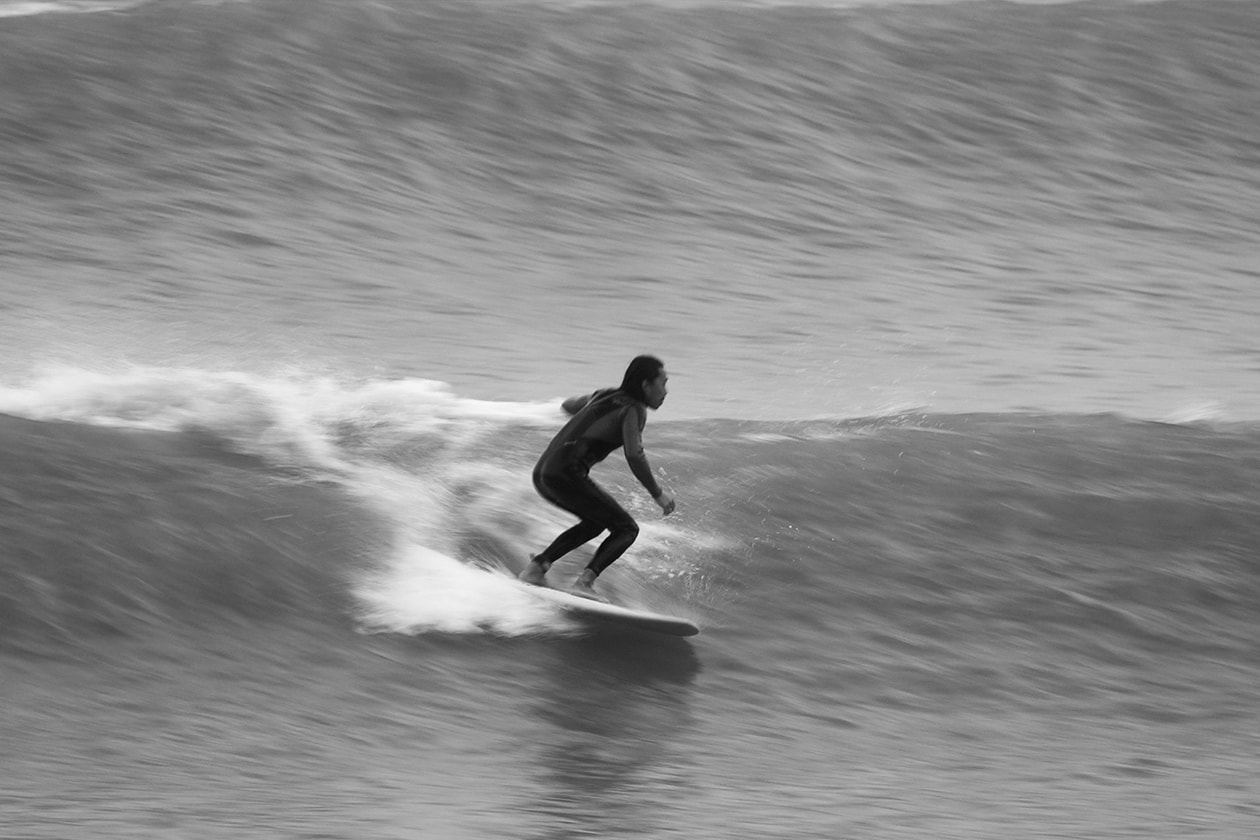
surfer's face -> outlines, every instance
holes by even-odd
[[[645,401],[648,406],[653,409],[659,408],[668,392],[667,385],[668,377],[666,371],[662,368],[660,372],[656,378],[651,380],[645,380],[644,385],[644,391]]]

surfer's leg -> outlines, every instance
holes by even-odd
[[[546,569],[557,560],[593,539],[605,530],[604,526],[584,519],[561,534],[545,549],[533,558],[533,562],[540,564]]]
[[[594,505],[587,485],[596,486],[585,476],[545,475],[536,472],[534,478],[535,488],[544,499],[578,517],[580,521],[554,539],[548,547],[533,557],[519,578],[525,582],[537,585],[543,584],[546,572],[554,562],[593,539],[605,530],[607,526],[589,517],[593,511],[597,517],[603,512],[597,500]]]
[[[610,496],[591,481],[591,498],[597,500],[601,509],[599,519],[610,532],[573,586],[574,593],[605,600],[593,591],[593,584],[598,575],[619,558],[635,541],[639,533],[639,527],[633,518]]]
[[[560,534],[543,552],[532,555],[530,561],[518,577],[523,582],[534,585],[545,585],[545,575],[555,561],[599,535],[605,529],[600,525],[583,521]]]
[[[575,593],[605,600],[592,590],[594,583],[599,574],[623,554],[637,538],[639,529],[634,520],[625,513],[625,521],[618,525],[603,542],[577,580],[572,588]]]
[[[609,528],[610,534],[600,546],[586,567],[597,576],[620,557],[635,541],[639,533],[639,527],[633,518],[618,506],[616,507],[621,517]]]

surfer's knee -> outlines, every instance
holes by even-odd
[[[631,518],[627,517],[618,524],[614,531],[624,542],[626,546],[631,545],[637,538],[640,532],[639,524]]]

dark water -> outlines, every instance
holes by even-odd
[[[1237,2],[807,6],[183,0],[140,4],[0,2],[0,705],[0,836],[25,838],[294,837],[1250,838],[1257,824],[1260,427],[1257,266],[1260,5]],[[642,521],[640,542],[601,581],[620,601],[689,617],[703,628],[693,640],[587,632],[524,595],[503,577],[568,523],[529,488],[529,467],[561,419],[555,399],[615,383],[628,357],[647,349],[667,359],[672,394],[645,431],[649,453],[680,509],[664,520],[615,457],[597,475]]]

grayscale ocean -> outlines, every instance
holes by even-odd
[[[1002,3],[446,0],[0,1],[0,836],[15,840],[636,838],[918,840],[1257,838],[1260,819],[1260,2],[1240,1]],[[600,579],[614,599],[696,621],[703,632],[687,640],[579,627],[505,578],[572,521],[533,493],[530,467],[563,419],[560,399],[617,383],[630,357],[647,351],[666,360],[671,394],[644,431],[649,456],[679,509],[663,519],[616,454],[594,473],[641,521],[640,541]],[[579,551],[551,573],[562,585],[590,555]]]

